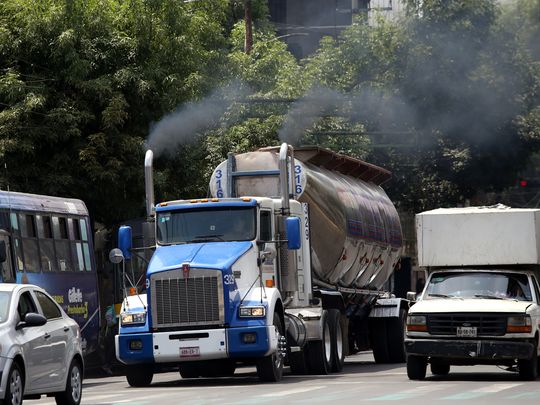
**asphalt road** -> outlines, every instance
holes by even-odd
[[[221,405],[236,404],[246,405],[257,404],[357,404],[361,402],[375,403],[428,404],[435,402],[481,404],[479,403],[506,404],[515,401],[538,404],[540,400],[540,380],[527,382],[519,380],[517,374],[492,366],[453,367],[449,375],[444,377],[434,377],[429,372],[425,381],[411,381],[407,378],[405,365],[376,365],[370,352],[348,357],[342,373],[325,376],[298,376],[286,375],[282,382],[275,384],[259,383],[254,368],[239,369],[234,378],[182,380],[178,373],[167,373],[155,375],[151,388],[130,388],[123,376],[100,378],[88,378],[84,383],[82,404],[89,405],[121,404],[126,405],[198,405],[217,404]],[[25,403],[38,405],[55,404],[51,398],[43,398],[37,401],[25,401]]]

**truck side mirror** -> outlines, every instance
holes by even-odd
[[[5,262],[7,258],[6,245],[5,241],[1,239],[0,244],[0,263],[1,263]]]
[[[301,245],[300,230],[300,218],[296,217],[288,217],[286,220],[286,233],[288,241],[288,250],[296,250],[300,249]]]
[[[121,226],[118,231],[118,242],[119,248],[122,252],[125,259],[131,259],[132,239],[132,230],[130,226]]]
[[[416,301],[417,297],[417,293],[412,291],[408,291],[406,294],[406,299],[410,301]]]

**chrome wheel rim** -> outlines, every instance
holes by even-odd
[[[328,322],[325,322],[324,329],[324,337],[325,357],[327,363],[330,363],[331,359],[331,339],[330,330]]]
[[[80,371],[78,366],[76,364],[71,370],[70,378],[71,386],[71,395],[74,402],[77,403],[80,401],[82,389],[82,380]]]
[[[23,391],[23,383],[22,378],[20,372],[16,369],[14,369],[10,376],[9,383],[11,398],[11,405],[19,405],[22,403]]]
[[[343,341],[342,334],[341,325],[338,318],[338,320],[336,324],[336,344],[337,360],[341,362],[343,351]]]

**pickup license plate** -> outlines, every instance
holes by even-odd
[[[200,351],[199,347],[181,347],[180,350],[180,356],[181,358],[192,357],[199,357],[200,355]]]
[[[459,337],[476,337],[477,335],[477,328],[475,327],[457,327],[457,331],[456,335]]]

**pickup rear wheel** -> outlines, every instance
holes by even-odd
[[[145,387],[150,385],[152,381],[154,373],[152,365],[128,365],[126,369],[126,377],[129,385],[133,387]]]
[[[422,356],[418,356],[409,355],[407,358],[407,374],[409,379],[414,380],[422,380],[426,377],[427,363],[427,358]]]
[[[274,313],[273,322],[278,341],[278,349],[272,354],[258,360],[256,365],[258,377],[261,381],[272,382],[277,382],[281,380],[283,372],[284,356],[281,345],[282,345],[282,337],[284,337],[284,330],[280,316],[276,313]]]

